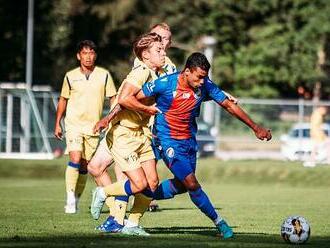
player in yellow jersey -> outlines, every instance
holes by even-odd
[[[106,170],[112,160],[112,158],[107,151],[107,148],[104,144],[103,140],[97,150],[95,155],[91,161],[88,166],[90,173],[96,177],[100,178],[104,178],[104,183],[100,183],[96,182],[98,186],[103,186],[111,183],[105,179],[109,177],[106,172]],[[115,211],[110,211],[110,215],[106,221],[101,225],[97,228],[102,231],[116,232],[120,229],[113,225],[114,218],[119,224],[123,224],[123,220],[125,215],[128,197],[119,196],[116,200],[114,206]],[[150,32],[154,32],[158,34],[162,37],[162,44],[166,50],[171,44],[171,39],[172,35],[169,26],[165,23],[158,23],[151,27]],[[176,68],[172,61],[167,57],[165,57],[165,63],[160,74],[157,72],[158,76],[162,76],[170,74],[176,72]],[[103,129],[107,127],[110,119],[112,118],[110,115],[104,118],[96,125],[95,130]],[[134,61],[134,66],[136,67],[143,64],[137,57]],[[154,202],[149,205],[149,210],[154,210],[157,208],[157,204]],[[237,102],[237,99],[228,94],[229,99],[232,101]],[[137,201],[135,201],[132,209],[133,213],[136,209]],[[136,223],[131,222],[127,221],[128,225],[136,226]],[[107,198],[107,205],[109,206],[113,201]],[[93,218],[98,219],[100,215],[97,215]],[[118,179],[118,170],[115,170],[117,177]],[[112,214],[117,215],[113,218]],[[134,220],[136,222],[138,221],[135,217]],[[148,133],[148,129],[144,130]],[[119,173],[119,177],[124,178],[120,175]]]
[[[156,33],[161,36],[162,40],[162,44],[164,47],[165,51],[171,46],[172,40],[172,34],[169,25],[166,23],[157,23],[151,27],[149,31],[150,33],[152,32]],[[175,64],[172,62],[168,56],[166,56],[165,59],[165,64],[163,67],[163,72],[164,72],[162,76],[166,75],[171,74],[177,71]],[[149,208],[148,208],[150,212],[156,211],[159,207],[155,199],[150,204]],[[137,58],[135,58],[134,63],[134,65],[138,65],[141,61]],[[149,125],[150,126],[150,130],[153,124],[154,116],[152,116]],[[151,132],[150,131],[150,136],[151,136]]]
[[[106,135],[111,144],[110,151],[116,163],[130,180],[120,181],[105,187],[97,187],[92,199],[91,212],[93,216],[99,215],[106,196],[129,196],[135,194],[135,202],[141,201],[146,202],[151,202],[150,192],[158,186],[158,178],[154,156],[151,146],[151,140],[143,131],[148,128],[150,116],[156,113],[158,109],[152,105],[152,101],[146,100],[147,107],[143,108],[145,113],[123,109],[116,118],[116,121],[110,132]],[[154,33],[150,33],[141,36],[134,44],[134,52],[142,63],[134,67],[123,82],[119,90],[118,103],[126,100],[126,98],[140,90],[143,84],[157,78],[157,74],[162,73],[162,67],[165,62],[165,53],[164,48],[161,43],[161,37]],[[151,190],[145,190],[148,186]],[[144,194],[136,194],[143,191]]]
[[[99,141],[99,133],[93,133],[93,126],[100,120],[102,113],[105,96],[109,98],[112,103],[116,94],[116,90],[111,76],[109,71],[95,65],[97,56],[95,42],[88,40],[80,41],[77,47],[77,58],[80,63],[80,66],[66,73],[63,83],[60,97],[57,108],[54,134],[56,138],[63,139],[63,132],[60,123],[65,114],[65,131],[67,150],[70,160],[66,169],[65,177],[67,198],[66,200],[65,213],[76,213],[78,201],[85,187],[87,176],[87,163],[91,158],[95,151]]]
[[[107,143],[105,137],[100,143],[98,148],[96,152],[88,165],[88,170],[90,174],[94,177],[95,181],[98,186],[105,186],[111,184],[111,180],[107,172],[107,168],[114,162],[108,148]],[[104,231],[116,231],[115,229],[107,230],[107,227],[111,224],[113,219],[114,219],[119,223],[123,224],[123,220],[126,212],[128,197],[116,197],[115,203],[111,197],[107,198],[106,203],[110,209],[110,215],[104,223],[97,228]],[[165,23],[158,23],[151,27],[149,32],[153,32],[159,34],[162,38],[162,44],[164,48],[168,48],[171,43],[171,39],[172,35],[169,26]],[[161,76],[169,74],[176,72],[176,68],[172,61],[167,57],[165,57],[165,63],[162,68],[158,73],[155,73],[156,76]],[[109,121],[108,123],[107,118],[103,118],[95,127],[95,131],[99,131],[108,127]],[[145,65],[142,61],[135,57],[133,68],[145,67]],[[117,180],[124,180],[123,172],[122,174],[116,165],[115,170]],[[99,215],[94,215],[93,218],[98,219]]]

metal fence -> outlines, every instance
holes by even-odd
[[[217,153],[219,157],[225,158],[272,158],[285,159],[280,152],[283,141],[281,139],[283,135],[288,133],[293,126],[298,123],[309,123],[311,114],[314,107],[321,105],[330,107],[330,101],[324,101],[318,102],[301,99],[293,100],[281,99],[240,99],[239,104],[249,115],[253,120],[267,128],[271,129],[273,137],[270,142],[266,142],[257,140],[253,132],[245,125],[222,109],[216,106],[216,104],[212,103],[214,110],[213,116],[216,118],[211,120],[218,129],[218,133],[216,141],[217,145]],[[303,135],[300,131],[298,139],[304,139]],[[204,108],[203,116],[210,111],[205,112]]]
[[[253,157],[280,158],[281,139],[281,135],[286,134],[294,123],[299,123],[308,122],[313,109],[317,104],[325,106],[330,106],[330,102],[319,102],[307,101],[303,99],[294,100],[274,99],[270,100],[264,99],[240,99],[239,104],[250,116],[255,121],[272,130],[273,138],[271,142],[265,142],[257,140],[252,131],[245,125],[212,102],[208,102],[202,108],[200,120],[209,124],[216,135],[211,142],[215,143],[216,156],[223,158],[234,158],[239,156],[249,158]],[[0,86],[0,156],[13,154],[16,156],[19,154],[26,157],[34,153],[52,153],[58,149],[63,150],[65,144],[56,140],[53,135],[54,126],[58,93],[52,92],[50,88],[36,87],[30,94],[22,85],[16,84],[2,84]],[[207,136],[204,132],[200,137],[209,141],[211,135]],[[105,109],[104,114],[109,110]]]

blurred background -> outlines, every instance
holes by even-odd
[[[299,160],[304,160],[310,154],[310,144],[305,145],[304,139],[309,140],[309,122],[312,111],[317,105],[330,106],[330,3],[326,0],[248,0],[244,1],[218,0],[161,0],[155,1],[139,0],[88,0],[10,1],[0,0],[0,51],[2,63],[0,65],[0,158],[53,158],[63,153],[64,143],[56,141],[53,136],[56,105],[65,72],[77,65],[75,53],[77,42],[83,39],[93,39],[99,47],[97,64],[110,70],[118,87],[133,64],[132,43],[137,36],[147,31],[150,26],[159,22],[166,22],[171,26],[173,43],[167,54],[181,69],[187,56],[194,51],[203,51],[212,63],[212,78],[219,86],[239,99],[239,103],[256,121],[271,129],[274,137],[270,143],[259,142],[248,128],[214,105],[206,104],[201,114],[199,139],[200,147],[200,156],[215,156],[222,159],[241,158],[265,158]]]

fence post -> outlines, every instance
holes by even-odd
[[[13,95],[9,93],[8,92],[7,99],[7,112],[6,131],[6,153],[8,153],[12,152],[12,142],[13,126],[12,128],[13,120]]]

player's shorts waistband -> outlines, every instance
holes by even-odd
[[[123,125],[119,123],[118,126],[129,129],[129,130],[134,131],[143,131],[143,127],[139,126],[140,127],[130,127]]]

